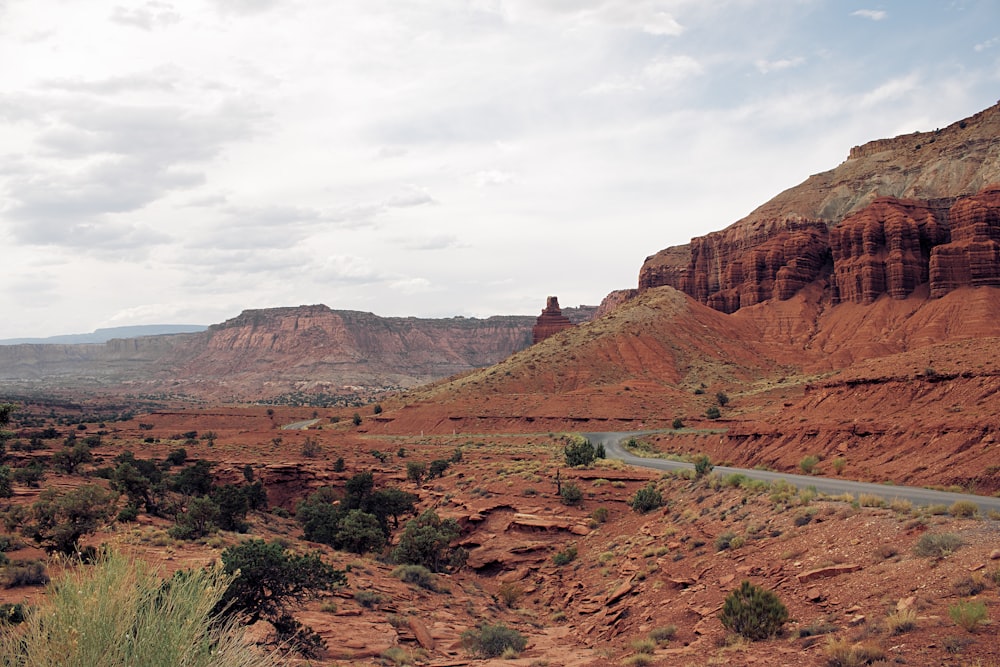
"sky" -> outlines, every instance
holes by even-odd
[[[595,305],[611,290],[634,287],[644,257],[733,223],[783,190],[844,161],[851,147],[874,139],[942,127],[996,103],[1000,93],[1000,4],[993,0],[711,0],[87,0],[0,0],[0,339],[86,332],[97,328],[158,323],[213,324],[247,309],[319,303],[386,316],[449,317],[539,313],[551,294],[564,306]]]

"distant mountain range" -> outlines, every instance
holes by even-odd
[[[38,338],[22,338],[0,339],[0,345],[47,344],[73,345],[78,344],[103,344],[113,339],[120,339],[184,333],[196,333],[204,331],[209,327],[202,325],[186,325],[158,324],[156,325],[146,325],[100,328],[91,333],[69,334]]]

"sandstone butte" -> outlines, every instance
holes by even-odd
[[[827,284],[832,302],[871,303],[884,293],[895,299],[904,299],[924,284],[933,298],[963,286],[1000,285],[1000,154],[996,150],[1000,129],[1000,104],[945,128],[874,141],[851,149],[847,161],[782,193],[722,231],[692,239],[689,245],[665,249],[646,259],[639,276],[639,291],[668,284],[710,307],[728,313],[769,300],[787,300],[804,287],[818,281]]]
[[[569,328],[574,325],[568,318],[563,315],[556,296],[548,296],[546,306],[538,317],[532,331],[532,339],[533,343],[538,343],[565,329]]]

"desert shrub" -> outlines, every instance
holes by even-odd
[[[885,507],[886,503],[885,499],[878,495],[867,493],[861,493],[858,497],[859,506],[880,508]]]
[[[434,575],[429,569],[421,565],[402,565],[393,570],[392,575],[398,578],[402,581],[430,591],[436,591],[437,587]]]
[[[566,548],[556,553],[552,558],[553,563],[558,566],[563,566],[568,564],[574,560],[577,556],[578,551],[575,545],[571,545]]]
[[[978,506],[975,502],[964,500],[958,500],[948,507],[948,513],[954,517],[959,517],[968,518],[976,516],[979,510]]]
[[[395,563],[422,565],[435,572],[443,570],[448,556],[449,543],[461,533],[458,524],[454,519],[441,520],[433,509],[429,509],[416,518],[408,522],[401,536],[397,547],[392,551],[391,558]]]
[[[355,412],[352,416],[352,424],[355,426],[360,426],[362,422],[362,418],[359,413]]]
[[[386,600],[385,596],[382,595],[377,592],[368,590],[360,590],[353,593],[354,600],[363,607],[370,609],[378,609]]]
[[[564,447],[564,457],[567,466],[574,467],[591,465],[597,456],[596,450],[590,441],[583,438],[573,438],[575,439]]]
[[[322,640],[318,635],[299,623],[291,616],[290,607],[331,591],[345,583],[344,573],[324,562],[318,553],[304,554],[291,554],[281,543],[252,539],[228,548],[221,555],[223,569],[232,579],[215,608],[214,613],[231,618],[241,614],[249,625],[264,619],[274,626],[281,640],[291,645],[308,657],[314,656],[322,645]]]
[[[629,506],[635,511],[641,513],[645,513],[657,508],[661,507],[664,503],[661,492],[657,489],[654,483],[650,482],[644,487],[636,491],[634,495],[629,501]]]
[[[475,629],[467,629],[461,635],[461,642],[466,651],[475,656],[486,658],[494,658],[502,655],[509,650],[519,654],[527,645],[527,639],[519,632],[501,623],[493,625],[485,623]]]
[[[859,667],[884,660],[885,652],[876,644],[870,642],[852,643],[845,639],[836,639],[831,637],[827,642],[824,652],[830,667]]]
[[[506,607],[513,608],[524,595],[524,589],[515,583],[509,582],[503,582],[498,589],[497,595]]]
[[[428,478],[431,479],[442,477],[446,471],[450,466],[450,462],[445,459],[435,459],[430,462],[428,469]]]
[[[717,536],[714,544],[716,551],[723,551],[729,549],[733,540],[736,536],[734,532],[730,531],[726,531]]]
[[[29,609],[24,603],[4,603],[0,605],[0,626],[7,625],[14,625],[22,623],[27,618]]]
[[[45,478],[45,469],[39,461],[35,461],[26,466],[12,469],[12,477],[13,481],[31,488],[36,488],[40,486],[40,482]]]
[[[5,589],[25,586],[40,586],[49,583],[49,577],[46,572],[45,564],[37,560],[29,561],[14,561],[7,564],[3,569],[2,575]]]
[[[649,638],[658,644],[665,643],[675,638],[677,631],[677,627],[674,625],[669,625],[653,628],[649,634]]]
[[[116,495],[95,484],[87,484],[65,492],[52,488],[45,489],[31,507],[28,516],[29,522],[21,527],[25,534],[44,544],[49,548],[67,554],[71,554],[78,549],[78,541],[84,535],[93,531],[104,522],[109,520],[115,507]]]
[[[212,465],[209,461],[198,459],[193,464],[180,470],[171,481],[171,486],[179,493],[190,496],[203,496],[209,494],[213,486]]]
[[[594,509],[591,513],[591,518],[595,521],[599,523],[604,523],[608,520],[609,514],[609,510],[605,507],[601,506]]]
[[[425,463],[417,461],[408,461],[406,467],[407,479],[419,485],[424,478],[427,468]]]
[[[10,467],[5,465],[0,465],[0,498],[8,498],[13,496],[12,472]]]
[[[707,455],[702,454],[694,458],[695,473],[698,478],[703,477],[711,472],[714,467],[710,459]]]
[[[812,455],[807,455],[801,459],[799,466],[803,473],[808,474],[812,474],[814,471],[820,460],[818,456]]]
[[[338,520],[332,545],[337,548],[360,554],[381,549],[385,544],[385,535],[377,518],[372,514],[355,509],[350,510]]]
[[[65,447],[52,455],[52,462],[53,466],[67,474],[75,474],[83,464],[93,462],[93,455],[89,447],[83,441],[78,441],[74,445]]]
[[[720,617],[723,626],[729,631],[753,641],[765,639],[778,634],[789,617],[788,610],[773,592],[754,585],[747,581],[743,581],[738,589],[733,591],[726,597]]]
[[[843,470],[846,468],[847,460],[843,457],[838,457],[833,459],[832,466],[835,472],[838,476],[842,474]]]
[[[954,582],[952,588],[957,595],[964,597],[970,597],[976,595],[984,590],[987,585],[986,580],[983,576],[976,574],[977,575],[965,576]]]
[[[181,447],[170,451],[165,458],[165,462],[170,466],[179,466],[184,464],[187,459],[187,452],[185,448]]]
[[[901,634],[913,630],[916,626],[916,620],[917,616],[915,611],[911,608],[898,610],[888,615],[885,622],[887,631],[892,635]]]
[[[115,520],[122,523],[132,522],[137,521],[139,510],[135,505],[128,503],[119,510]]]
[[[716,393],[716,401],[720,407],[724,407],[728,404],[730,400],[727,394],[721,391]]]
[[[716,420],[721,417],[721,413],[718,407],[713,405],[708,408],[705,413],[705,417],[711,420]]]
[[[683,420],[679,417],[675,417],[672,422],[672,429],[677,430],[682,429],[684,426]]]
[[[919,539],[914,547],[914,552],[916,556],[926,557],[943,558],[951,554],[963,544],[962,539],[957,535],[950,533],[924,533]]]
[[[568,483],[563,485],[560,491],[560,497],[562,504],[569,506],[575,506],[581,504],[583,497],[583,493],[579,486],[574,483]]]
[[[979,625],[987,619],[987,612],[985,604],[980,601],[962,600],[948,608],[949,617],[958,625],[970,633],[975,632]]]
[[[818,620],[806,625],[800,626],[795,633],[795,638],[804,638],[827,634],[837,631],[838,627],[832,623],[826,620]]]
[[[219,507],[210,497],[204,496],[190,499],[184,511],[177,516],[176,523],[168,531],[171,537],[178,539],[188,540],[200,538],[217,531],[218,527],[217,523],[220,512]]]
[[[231,578],[217,569],[186,572],[165,582],[144,563],[112,552],[103,556],[93,567],[69,569],[37,609],[32,610],[18,628],[0,624],[0,653],[9,665],[58,665],[66,667],[122,667],[134,665],[184,665],[192,667],[251,667],[279,664],[276,658],[260,652],[243,642],[243,631],[232,622],[218,621],[212,612]]]
[[[637,653],[650,655],[654,653],[657,645],[655,640],[648,638],[638,638],[631,641],[630,644],[631,648]]]

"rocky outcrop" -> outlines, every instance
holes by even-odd
[[[958,287],[967,286],[1000,285],[1000,185],[994,185],[983,190],[979,195],[960,200],[952,207],[949,218],[951,233],[951,242],[933,248],[929,263],[930,296],[941,296]]]
[[[861,211],[848,217],[830,231],[830,242],[834,269],[835,301],[848,301],[869,304],[886,292],[893,298],[901,299],[910,295],[916,287],[928,281],[931,248],[948,240],[947,209],[938,202],[932,203],[883,197]]]
[[[561,331],[573,327],[573,323],[566,317],[562,313],[556,296],[548,296],[546,306],[538,317],[532,331],[532,342],[537,343]]]
[[[852,149],[846,162],[782,193],[727,229],[693,239],[688,245],[666,249],[646,259],[639,276],[639,291],[669,285],[720,311],[729,312],[770,299],[786,299],[806,285],[832,274],[833,300],[869,303],[884,293],[903,299],[921,285],[930,283],[930,293],[936,297],[962,285],[1000,285],[1000,232],[995,221],[997,193],[989,184],[1000,182],[1000,155],[995,148],[1000,131],[1000,104],[943,129],[874,141]]]

